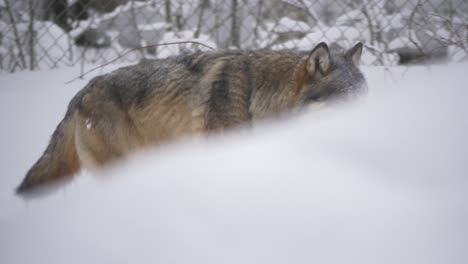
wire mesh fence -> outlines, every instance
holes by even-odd
[[[206,46],[218,49],[238,48],[247,49],[291,49],[310,50],[317,43],[323,41],[336,48],[347,48],[359,41],[365,43],[363,62],[368,65],[387,65],[467,60],[468,50],[468,0],[349,0],[340,1],[318,0],[102,0],[0,0],[0,71],[9,72],[25,69],[45,69],[87,63],[102,64],[118,58],[117,62],[133,62],[145,58],[161,58],[187,51],[206,50]],[[156,46],[156,44],[195,41],[207,46],[190,43]]]

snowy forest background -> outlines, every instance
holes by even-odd
[[[118,58],[117,62],[135,62],[143,58],[161,58],[187,51],[207,48],[201,45],[190,43],[175,45],[140,48],[157,44],[184,41],[196,41],[213,48],[274,49],[293,49],[310,50],[317,42],[324,41],[336,47],[347,48],[359,41],[365,42],[363,63],[367,65],[399,65],[468,60],[468,0],[347,0],[343,1],[309,0],[134,0],[0,0],[0,72],[13,72],[25,69],[46,69],[79,64],[102,64]],[[133,52],[126,52],[138,48]]]

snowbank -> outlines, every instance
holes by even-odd
[[[190,141],[160,148],[133,158],[129,161],[109,169],[100,176],[84,172],[70,185],[42,199],[24,202],[13,195],[13,189],[43,149],[54,127],[63,114],[68,100],[85,82],[79,81],[67,86],[62,84],[76,75],[76,69],[0,76],[0,119],[2,127],[0,166],[3,170],[0,187],[0,263],[333,263],[466,263],[468,259],[467,242],[468,203],[467,194],[467,136],[468,132],[466,74],[467,63],[427,68],[393,68],[391,75],[382,68],[365,68],[371,93],[366,100],[356,105],[308,113],[291,118],[263,124],[251,131],[245,131],[207,140]]]

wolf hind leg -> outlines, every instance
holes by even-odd
[[[85,167],[92,168],[98,168],[107,163],[121,158],[130,152],[141,147],[142,142],[136,128],[126,112],[120,109],[115,105],[111,103],[107,103],[100,107],[98,116],[95,114],[87,115],[83,113],[77,113],[77,123],[75,133],[75,143],[80,161]]]
[[[16,189],[17,194],[26,196],[30,194],[35,194],[37,190],[46,190],[43,188],[54,184],[68,181],[72,179],[74,174],[80,169],[80,165],[74,142],[74,120],[66,116],[60,123],[53,134],[48,146],[43,154],[27,173],[20,185]]]

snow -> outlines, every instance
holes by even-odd
[[[352,26],[357,21],[364,20],[363,15],[361,10],[352,10],[340,16],[336,19],[336,25],[341,26]]]
[[[157,23],[148,24],[138,25],[138,30],[141,31],[148,31],[161,30],[165,30],[170,26],[166,23],[164,22],[155,22]]]
[[[272,22],[266,23],[266,27],[270,29],[269,30],[277,33],[281,33],[294,31],[301,32],[308,32],[312,29],[311,28],[308,24],[304,22],[291,19],[287,17],[283,17],[277,22]]]
[[[307,50],[311,49],[311,43],[318,43],[326,40],[327,42],[332,43],[337,43],[342,45],[345,47],[351,46],[362,40],[368,38],[368,34],[351,27],[341,26],[336,26],[334,27],[327,27],[324,31],[320,30],[316,30],[310,33],[308,33],[305,37],[298,41],[297,40],[289,41],[280,45],[276,45],[274,49],[294,48],[299,49],[303,49]]]
[[[117,6],[112,12],[108,13],[107,13],[101,17],[101,20],[110,20],[115,19],[115,18],[123,13],[125,13],[129,12],[132,8],[136,9],[143,8],[148,8],[150,7],[150,3],[139,2],[137,1],[135,2],[127,2],[126,4]]]
[[[88,118],[85,122],[85,125],[88,130],[92,128],[92,123]]]
[[[0,189],[0,263],[244,263],[468,263],[467,241],[468,204],[467,193],[467,122],[467,63],[426,67],[396,68],[364,67],[371,91],[366,100],[343,107],[332,107],[262,124],[249,131],[239,131],[208,139],[187,140],[137,155],[102,172],[83,172],[70,184],[40,199],[24,201],[13,194],[13,189],[45,148],[48,138],[63,115],[70,99],[87,81],[80,80],[67,85],[63,83],[79,75],[79,68],[0,75],[0,121],[2,128],[0,163],[2,170]]]
[[[413,42],[413,41],[419,45],[419,47],[423,47],[422,46],[418,39],[414,39],[412,42],[409,37],[398,37],[400,38],[396,38],[389,43],[388,45],[388,49],[390,50],[394,50],[407,47],[413,49],[418,49],[418,48]]]
[[[468,55],[466,52],[466,51],[459,47],[453,46],[449,46],[448,49],[449,54],[451,54],[451,61],[456,62],[460,62],[464,61],[464,62],[468,61]]]
[[[51,22],[42,22],[35,24],[35,29],[39,37],[36,49],[38,49],[38,54],[47,54],[43,59],[44,61],[46,57],[48,61],[48,65],[54,65],[59,59],[64,57],[65,52],[66,48],[70,46],[70,39],[62,29],[55,24]],[[55,44],[63,48],[54,48]]]

